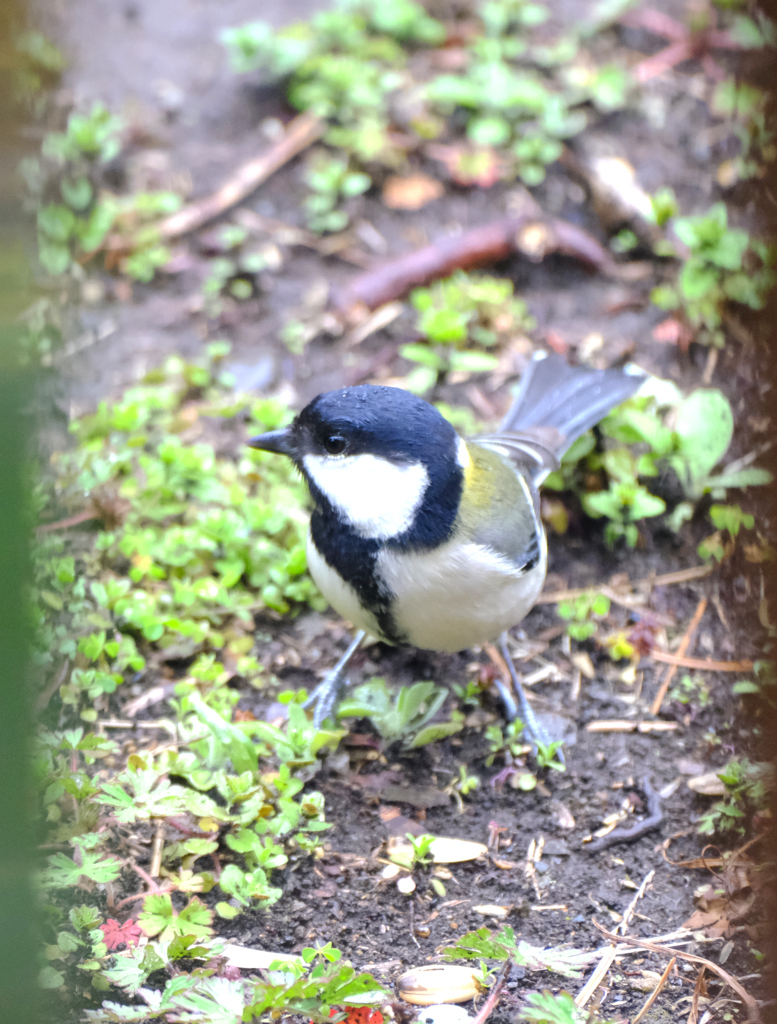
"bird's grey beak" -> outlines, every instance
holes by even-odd
[[[255,436],[247,441],[248,446],[253,448],[293,457],[297,451],[291,428],[287,427]]]

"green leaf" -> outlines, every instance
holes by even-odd
[[[50,204],[38,210],[37,221],[39,230],[51,240],[57,242],[66,242],[73,232],[76,221],[75,214],[66,206],[54,204]]]
[[[417,363],[421,365],[438,371],[444,367],[445,362],[441,355],[429,346],[418,343],[410,343],[401,346],[399,352],[401,357]]]
[[[51,990],[60,988],[64,985],[65,977],[63,973],[58,971],[49,965],[42,967],[38,975],[38,982],[41,988]]]
[[[87,208],[92,199],[93,193],[92,187],[88,179],[84,175],[74,179],[68,178],[63,179],[60,185],[62,196],[68,206],[74,210],[81,211]]]
[[[66,272],[71,263],[72,259],[69,247],[63,243],[57,243],[41,238],[39,242],[39,257],[41,264],[46,271],[53,276],[57,276]]]
[[[719,272],[700,257],[691,256],[683,266],[678,279],[681,291],[686,300],[699,300],[710,294],[717,286],[719,279]]]
[[[455,734],[463,729],[463,723],[450,721],[431,724],[420,730],[413,738],[407,746],[411,749],[415,749],[443,739]]]
[[[724,456],[730,444],[733,433],[733,414],[727,398],[718,389],[698,389],[685,399],[678,409],[675,428],[680,444],[680,454],[692,482],[707,477],[714,467]]]
[[[206,938],[212,934],[212,927],[213,913],[197,896],[192,896],[186,907],[180,912],[175,923],[177,934],[187,936],[192,935],[196,938]]]
[[[768,484],[772,482],[773,476],[768,470],[752,467],[730,473],[723,472],[719,475],[708,477],[706,483],[711,490],[734,488],[743,488]]]
[[[750,680],[742,680],[733,684],[732,689],[732,693],[739,695],[744,694],[756,694],[761,692],[761,688],[759,684]]]
[[[456,372],[479,373],[485,373],[493,371],[500,362],[497,357],[488,353],[467,350],[452,352],[450,360],[451,370]]]
[[[470,120],[467,126],[467,136],[475,145],[499,147],[506,145],[512,134],[511,124],[504,118],[495,115],[493,116],[475,117]]]

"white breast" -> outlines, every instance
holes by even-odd
[[[546,543],[543,535],[540,561],[533,569],[520,574],[509,561],[491,549],[477,544],[452,541],[429,552],[404,554],[386,549],[379,556],[378,569],[395,596],[392,606],[393,617],[398,629],[414,647],[453,652],[494,640],[505,630],[520,622],[532,607],[542,588],[546,572]]]
[[[336,508],[344,520],[348,521],[361,536],[372,539],[386,539],[404,533],[412,524],[429,482],[428,472],[422,463],[398,464],[367,453],[342,457],[306,455],[302,458],[305,470],[316,485]]]

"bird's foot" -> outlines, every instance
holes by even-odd
[[[549,747],[551,739],[547,731],[538,720],[526,696],[508,649],[505,634],[500,637],[501,652],[509,671],[517,700],[517,705],[506,685],[496,684],[504,701],[506,714],[509,720],[513,720],[517,717],[521,718],[524,724],[524,732],[527,738],[536,749],[538,745]],[[559,749],[555,752],[555,757],[561,764],[565,764],[563,752]]]
[[[334,717],[334,712],[348,684],[346,672],[331,670],[323,679],[313,691],[303,704],[304,708],[313,707],[313,723],[316,729],[320,729],[324,721],[330,717]]]
[[[346,651],[334,667],[323,679],[303,704],[304,708],[313,707],[313,723],[316,729],[320,729],[324,720],[330,717],[334,717],[334,711],[348,683],[347,676],[347,668],[351,658],[361,643],[365,635],[364,631],[359,631],[356,635]]]

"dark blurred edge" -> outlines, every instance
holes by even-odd
[[[770,924],[768,940],[762,947],[766,955],[765,975],[767,982],[765,996],[773,1004],[765,1009],[764,1016],[767,1022],[777,1021],[777,872],[773,863],[775,859],[777,828],[777,788],[772,800],[772,825],[769,836],[758,851],[761,859],[767,863],[767,870],[771,880],[769,895],[770,904],[767,919]],[[764,401],[764,411],[771,417],[770,440],[774,441],[777,430],[777,290],[775,287],[761,316],[760,330],[761,356],[765,364],[762,378],[772,386]],[[767,165],[767,175],[757,189],[757,200],[764,234],[768,235],[773,244],[777,244],[777,160]],[[777,624],[777,563],[765,563],[764,580],[769,611],[769,619],[773,627]],[[772,703],[770,714],[764,708],[764,749],[770,753],[772,763],[777,773],[777,711]],[[777,110],[777,49],[772,48],[763,80],[755,83],[771,92],[771,113],[773,120]],[[777,518],[777,446],[767,454],[767,461],[776,481],[770,486],[768,508],[771,524],[770,533],[773,537]],[[761,0],[764,12],[777,24],[777,0]],[[777,660],[777,640],[772,640],[772,648],[766,655],[772,660]]]
[[[29,572],[29,515],[24,490],[25,463],[31,444],[32,423],[27,411],[32,388],[31,371],[18,369],[15,356],[18,334],[17,317],[33,298],[23,235],[30,230],[21,211],[21,183],[15,170],[22,155],[21,113],[16,107],[14,34],[24,23],[25,8],[22,0],[0,0],[0,1021],[16,1024],[32,1024],[40,1019],[37,978],[40,967],[36,907],[30,876],[35,860],[32,827],[34,795],[29,746],[32,729],[32,700],[29,658],[31,623],[24,596]]]

